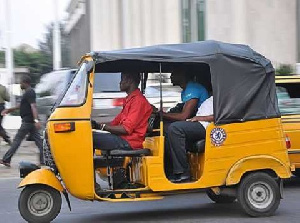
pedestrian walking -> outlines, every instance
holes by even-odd
[[[10,101],[10,98],[7,90],[6,87],[0,84],[0,135],[4,140],[6,142],[9,144],[11,144],[10,138],[7,134],[5,130],[2,125],[3,118],[3,114],[2,116],[1,113],[5,108],[5,101]]]
[[[21,101],[19,105],[15,107],[3,110],[1,114],[4,115],[13,111],[20,109],[20,114],[22,121],[21,126],[12,142],[10,149],[6,153],[3,157],[3,159],[0,159],[0,164],[10,167],[11,158],[15,153],[19,147],[22,141],[26,136],[29,132],[31,134],[36,144],[40,151],[40,164],[43,164],[42,140],[38,130],[41,126],[38,118],[38,114],[36,106],[36,96],[35,92],[31,87],[31,80],[29,76],[25,75],[21,79],[20,85],[22,90],[24,90]]]

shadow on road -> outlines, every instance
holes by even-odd
[[[291,188],[295,187],[299,187],[300,189],[300,177],[297,177],[293,176],[292,178],[285,180],[284,181],[284,187]]]

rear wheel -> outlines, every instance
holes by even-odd
[[[280,189],[278,184],[274,178],[267,174],[260,172],[252,173],[245,177],[240,184],[238,190],[238,200],[243,210],[249,215],[253,217],[269,216],[273,214],[277,209],[279,205],[280,201]]]
[[[234,196],[222,195],[218,195],[213,192],[213,190],[209,189],[205,191],[207,192],[206,193],[209,198],[216,203],[233,203],[236,199],[236,197]]]
[[[39,223],[46,222],[51,222],[59,213],[61,209],[61,205],[62,201],[60,193],[56,190],[48,186],[44,185],[35,185],[33,186],[28,186],[24,188],[20,195],[18,205],[19,210],[21,215],[26,221],[31,222],[35,222]]]

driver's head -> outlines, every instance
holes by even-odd
[[[187,74],[186,69],[185,69],[182,67],[179,67],[175,68],[171,74],[170,79],[171,77],[171,81],[174,86],[179,86],[181,87],[191,80],[192,78],[191,76]]]
[[[136,72],[124,72],[121,74],[120,89],[122,91],[128,91],[130,89],[137,89],[139,85],[140,81],[140,74]]]

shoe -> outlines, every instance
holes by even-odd
[[[175,178],[174,178],[170,180],[174,183],[181,183],[190,181],[191,177],[190,173],[188,172],[184,172],[186,173],[175,174]]]
[[[10,137],[9,139],[8,137],[4,139],[5,142],[10,146],[11,146],[11,142],[12,143],[10,139]]]
[[[1,158],[0,160],[0,164],[4,165],[5,166],[10,168],[11,167],[10,163],[4,162]]]
[[[102,190],[101,186],[99,186],[101,185],[95,182],[95,191],[97,194],[101,192]]]

